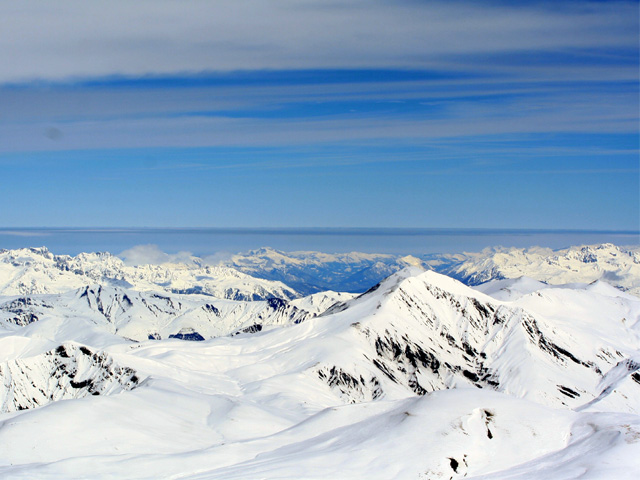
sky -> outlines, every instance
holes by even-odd
[[[3,179],[0,195],[0,227],[281,227],[490,228],[640,230],[639,99],[639,3],[635,1],[541,1],[305,0],[187,1],[145,0],[0,2],[0,167]]]

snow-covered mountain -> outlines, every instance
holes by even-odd
[[[640,344],[640,304],[635,297],[626,296],[607,284],[598,284],[579,289],[552,289],[527,295],[512,303],[498,302],[447,277],[431,272],[405,277],[409,272],[404,271],[389,278],[374,290],[333,310],[332,321],[337,323],[342,318],[364,318],[350,325],[349,337],[363,349],[362,356],[369,360],[353,370],[353,359],[343,361],[343,353],[318,371],[321,377],[328,378],[327,370],[334,373],[334,379],[327,380],[349,401],[379,398],[393,384],[402,386],[418,394],[465,385],[494,389],[551,406],[565,405],[576,407],[594,399],[601,394],[600,385],[606,373],[620,364],[628,365],[631,373],[640,366],[635,360]],[[634,412],[640,405],[640,388],[634,389],[631,381],[628,386],[634,394],[624,408]]]
[[[268,326],[298,323],[321,313],[336,303],[352,297],[354,295],[331,292],[325,292],[291,301],[275,298],[262,301],[239,301],[216,298],[206,295],[137,291],[130,289],[94,284],[60,294],[40,294],[0,297],[0,328],[16,330],[29,325],[37,329],[39,321],[60,322],[78,321],[90,324],[106,332],[136,341],[151,339],[176,338],[199,340],[248,331],[259,331]]]
[[[422,257],[359,253],[331,254],[316,252],[283,252],[267,248],[234,255],[223,264],[260,278],[281,281],[306,294],[329,289],[359,293],[406,266],[422,266],[453,277],[469,285],[475,285],[497,279],[508,279],[526,276],[548,284],[587,283],[597,280],[602,280],[640,297],[640,247],[621,247],[610,244],[600,245],[573,247],[557,251],[536,247],[525,249],[495,247],[476,253],[446,254],[430,254]]]
[[[385,254],[371,254],[358,252],[330,254],[310,251],[284,252],[265,247],[260,249],[234,255],[229,259],[225,260],[223,264],[253,276],[282,282],[304,294],[309,294],[327,290],[361,293],[397,271],[411,265],[421,265],[422,263],[418,258],[411,256],[400,256]]]
[[[280,282],[255,278],[228,267],[204,265],[197,258],[190,264],[172,264],[128,266],[121,259],[108,253],[83,253],[73,257],[65,255],[54,255],[45,248],[27,248],[15,250],[0,250],[0,295],[21,295],[39,293],[61,293],[92,284],[108,285],[134,289],[140,291],[162,291],[176,293],[197,293],[235,300],[265,300],[271,298],[292,299],[299,296],[297,292]]]
[[[466,478],[634,478],[640,463],[640,299],[604,283],[552,286],[522,279],[494,286],[483,293],[444,275],[412,267],[396,273],[359,296],[330,293],[282,303],[279,308],[306,312],[304,319],[283,315],[266,328],[194,342],[164,337],[176,328],[162,330],[162,340],[144,340],[146,334],[203,308],[195,305],[207,296],[171,294],[160,300],[151,293],[97,285],[61,294],[5,297],[2,314],[7,329],[0,333],[0,364],[7,398],[20,398],[27,411],[8,408],[0,416],[0,477],[5,478],[312,478],[405,479]],[[218,299],[211,303],[221,314],[218,321],[245,307],[239,318],[269,311],[268,302],[240,302]],[[48,402],[27,403],[31,389],[42,389]],[[76,385],[104,385],[103,389],[77,394]],[[201,324],[217,322],[208,315]],[[136,334],[142,341],[127,340]]]
[[[135,388],[141,380],[131,368],[118,366],[105,352],[95,352],[82,345],[68,344],[59,346],[55,349],[38,355],[14,359],[0,363],[0,377],[3,381],[0,385],[0,412],[13,412],[42,406],[59,400],[81,398],[90,395],[110,395]]]
[[[290,299],[327,290],[361,293],[390,275],[408,266],[422,266],[456,278],[467,284],[474,285],[497,279],[507,279],[525,276],[550,284],[583,283],[602,280],[633,294],[640,295],[640,248],[626,248],[606,244],[555,251],[540,248],[520,249],[492,248],[479,253],[428,255],[421,259],[416,257],[366,253],[330,254],[318,252],[284,252],[266,248],[235,255],[215,265],[209,265],[207,259],[191,257],[183,263],[129,265],[110,253],[85,253],[75,256],[53,255],[45,248],[0,250],[0,294],[60,293],[92,284],[108,285],[140,291],[162,291],[170,293],[203,294],[235,300],[265,300],[271,298]]]
[[[476,285],[493,280],[518,278],[524,276],[550,284],[589,283],[598,280],[602,280],[640,297],[640,247],[626,248],[608,244],[575,247],[554,251],[544,248],[517,249],[493,248],[477,253],[470,253],[444,256],[433,261],[433,267],[437,270],[470,285]]]

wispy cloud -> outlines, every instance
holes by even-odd
[[[454,136],[504,133],[561,131],[568,132],[635,132],[637,125],[637,94],[632,87],[618,86],[620,90],[597,88],[590,92],[576,91],[572,85],[562,86],[540,93],[510,91],[504,94],[477,95],[474,86],[467,96],[459,91],[450,97],[432,95],[426,84],[421,98],[382,105],[383,92],[367,101],[351,100],[347,89],[343,101],[318,104],[323,99],[316,97],[291,104],[286,98],[272,97],[270,106],[260,102],[231,111],[187,111],[179,98],[159,94],[155,97],[165,111],[144,111],[145,105],[139,105],[136,114],[109,112],[110,96],[95,95],[86,106],[85,94],[72,92],[57,98],[69,100],[75,108],[64,106],[48,115],[44,106],[42,113],[25,101],[22,107],[5,111],[5,120],[0,122],[4,151],[21,150],[103,148],[115,145],[123,148],[165,146],[252,145],[294,144],[380,138],[437,138]],[[61,133],[54,142],[46,133],[52,128]],[[102,104],[107,108],[105,112],[99,111]]]
[[[362,0],[332,1],[254,0],[239,2],[233,0],[180,2],[166,0],[112,1],[107,5],[75,0],[57,2],[37,1],[27,5],[4,0],[2,4],[3,18],[0,33],[0,64],[12,66],[0,72],[0,82],[112,75],[141,75],[157,73],[270,69],[337,68],[415,68],[424,69],[461,68],[476,56],[525,52],[607,49],[633,45],[637,38],[637,3],[629,1],[603,2],[529,2],[525,3],[438,1],[431,2]]]
[[[637,132],[638,74],[638,3],[630,1],[600,2],[447,2],[319,1],[266,0],[205,2],[137,1],[114,0],[108,7],[78,0],[30,3],[28,7],[0,0],[4,7],[0,37],[0,64],[12,67],[0,69],[1,151],[58,150],[109,148],[294,145],[384,139],[401,141],[434,140],[459,136],[559,132]]]
[[[0,162],[10,183],[0,194],[6,204],[25,196],[31,201],[3,212],[4,224],[215,225],[280,223],[343,225],[388,223],[413,225],[482,224],[627,225],[637,225],[639,6],[637,1],[493,1],[273,0],[221,1],[115,0],[106,5],[78,0],[36,1],[25,4],[0,0],[0,133]],[[484,185],[493,174],[510,175],[497,190]],[[150,251],[127,253],[160,261],[167,259]],[[581,183],[555,180],[582,172]],[[480,173],[486,182],[474,181]]]
[[[5,235],[19,237],[40,237],[49,236],[51,233],[41,231],[27,230],[6,230],[2,229],[0,232],[1,235]]]
[[[170,254],[163,251],[157,245],[149,244],[144,245],[138,245],[121,252],[117,255],[128,265],[134,266],[139,265],[158,265],[172,263],[193,264],[194,258],[191,252],[183,251]]]

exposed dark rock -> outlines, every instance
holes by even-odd
[[[274,298],[276,297],[272,298],[269,298],[267,301],[268,306],[274,310],[282,309],[286,307],[288,304],[288,302],[280,298]]]
[[[219,309],[213,305],[211,304],[206,304],[202,307],[205,312],[206,312],[214,315],[220,318],[221,314],[221,313]]]
[[[173,338],[182,340],[191,341],[204,341],[205,339],[204,337],[197,332],[182,333],[180,332],[176,334],[169,335],[169,338]]]
[[[580,396],[580,393],[579,393],[574,390],[562,385],[557,385],[559,392],[571,398],[576,398]]]
[[[588,368],[596,368],[594,364],[585,362],[579,359],[565,349],[555,344],[546,338],[539,328],[535,319],[530,316],[524,315],[522,324],[530,338],[532,342],[536,343],[541,349],[543,351],[555,358],[563,362],[567,359],[577,364],[582,365]]]
[[[232,334],[232,336],[238,335],[242,333],[256,333],[262,331],[263,327],[261,324],[254,324],[250,326],[242,329]]]
[[[357,377],[337,367],[336,366],[320,368],[317,372],[319,378],[326,382],[329,387],[337,389],[350,403],[373,400],[380,398],[384,394],[377,378],[372,376],[368,381],[361,375]]]

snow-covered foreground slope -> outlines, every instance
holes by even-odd
[[[45,248],[27,248],[15,250],[0,250],[0,295],[21,295],[39,293],[60,293],[94,284],[108,285],[144,291],[162,291],[174,293],[196,293],[236,300],[263,300],[271,298],[292,299],[299,296],[296,292],[282,283],[255,278],[228,267],[203,265],[197,257],[189,264],[173,264],[128,266],[121,259],[108,253],[83,253],[73,257],[65,255],[54,255]]]
[[[19,478],[360,479],[513,478],[635,478],[640,461],[640,300],[603,283],[561,288],[524,288],[510,301],[498,300],[442,275],[414,268],[401,271],[359,297],[332,295],[303,298],[288,304],[311,314],[298,322],[290,318],[265,329],[193,343],[175,338],[136,342],[122,338],[125,327],[146,333],[145,321],[158,326],[150,316],[133,314],[155,304],[149,296],[103,287],[102,293],[80,290],[57,296],[56,310],[22,326],[13,322],[0,336],[0,366],[6,391],[25,400],[33,389],[49,399],[30,409],[5,408],[0,417],[0,478]],[[90,298],[119,299],[117,303],[102,302],[102,313],[75,314]],[[195,302],[197,295],[171,297],[173,302]],[[128,294],[132,312],[119,311]],[[46,303],[50,295],[28,297]],[[89,383],[102,387],[89,392]]]
[[[158,382],[123,395],[62,402],[12,418],[4,424],[0,434],[5,462],[11,459],[14,465],[0,468],[2,478],[106,478],[255,479],[342,479],[533,478],[594,478],[635,479],[638,425],[636,416],[589,414],[553,410],[492,392],[455,390],[438,392],[430,396],[317,409],[300,420],[298,411],[287,416],[252,402],[239,402],[231,396],[213,395],[178,388],[175,384]]]

